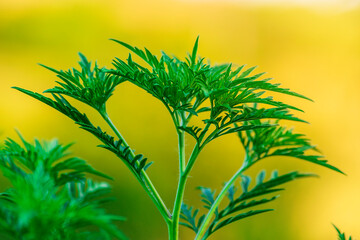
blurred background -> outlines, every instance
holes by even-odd
[[[36,64],[41,63],[57,69],[66,69],[77,66],[77,52],[83,52],[90,60],[97,60],[100,66],[110,67],[113,57],[126,58],[128,51],[107,39],[115,38],[140,47],[146,47],[158,55],[162,49],[181,58],[191,50],[196,37],[200,35],[199,54],[215,63],[232,63],[259,66],[257,71],[264,71],[282,85],[313,99],[315,103],[286,96],[278,97],[303,109],[305,113],[297,114],[312,124],[287,124],[308,135],[331,163],[345,172],[347,176],[302,161],[291,159],[267,159],[246,173],[253,177],[262,169],[279,169],[281,174],[295,169],[319,174],[321,178],[300,180],[286,185],[287,190],[281,193],[281,197],[267,207],[274,207],[276,211],[253,217],[225,228],[216,233],[212,239],[289,240],[336,239],[336,235],[331,223],[356,237],[360,238],[360,124],[360,1],[332,0],[160,0],[147,1],[143,0],[52,0],[0,0],[0,138],[12,137],[18,139],[14,130],[18,128],[28,140],[33,138],[46,139],[58,138],[62,143],[75,142],[72,153],[87,160],[96,168],[114,177],[112,184],[116,201],[108,207],[109,211],[127,217],[127,221],[118,225],[132,239],[167,239],[167,229],[160,215],[140,186],[119,160],[104,150],[95,147],[99,142],[76,126],[73,122],[53,109],[9,87],[18,86],[39,92],[54,86],[55,75]],[[132,147],[156,163],[147,171],[169,207],[174,198],[178,172],[177,153],[177,137],[170,118],[162,105],[146,93],[126,83],[119,86],[108,104],[108,113]],[[184,201],[198,207],[202,206],[196,187],[200,185],[220,189],[241,164],[243,153],[237,136],[228,136],[212,143],[202,152],[189,180]],[[97,124],[105,125],[92,109],[79,105]],[[182,239],[193,239],[193,232],[183,228],[181,232]],[[0,191],[8,187],[8,182],[0,177]]]

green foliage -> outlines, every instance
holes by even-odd
[[[78,70],[74,68],[72,70],[64,71],[59,71],[49,67],[42,65],[48,69],[56,73],[58,77],[62,80],[56,82],[60,85],[50,89],[46,90],[45,92],[61,94],[69,96],[83,102],[96,109],[96,110],[105,111],[105,105],[106,101],[110,98],[116,86],[122,82],[122,81],[119,77],[108,74],[103,71],[103,69],[98,68],[97,63],[92,69],[91,64],[83,54],[79,53],[80,59],[81,59],[79,63],[81,70]]]
[[[181,224],[193,229],[196,234],[195,240],[205,239],[217,230],[241,219],[272,210],[266,209],[242,211],[275,200],[277,196],[269,198],[257,199],[262,195],[281,191],[276,186],[298,178],[313,175],[294,172],[280,176],[274,173],[271,179],[264,182],[264,172],[258,175],[258,183],[248,191],[250,179],[242,173],[262,158],[282,156],[298,158],[342,173],[339,169],[329,164],[318,152],[317,148],[302,134],[293,133],[293,130],[282,126],[283,121],[307,122],[294,115],[301,109],[273,98],[270,94],[274,92],[309,100],[311,99],[271,82],[271,78],[263,78],[264,73],[254,73],[255,67],[245,68],[245,64],[234,68],[232,64],[214,65],[206,63],[205,59],[198,56],[198,38],[191,52],[184,60],[169,55],[163,52],[159,58],[147,49],[142,50],[120,41],[113,40],[133,52],[125,60],[115,57],[112,69],[99,68],[96,64],[93,68],[90,62],[80,53],[80,70],[59,71],[46,67],[57,74],[60,79],[57,86],[44,92],[52,94],[53,98],[17,87],[16,89],[52,107],[70,118],[83,129],[89,132],[102,142],[100,146],[112,152],[123,161],[147,193],[162,215],[169,229],[169,239],[178,239],[180,217],[184,220]],[[144,90],[163,103],[170,114],[174,123],[179,142],[179,180],[173,209],[171,213],[145,171],[150,165],[142,154],[136,155],[120,132],[112,122],[106,110],[106,103],[116,87],[127,81]],[[200,188],[207,213],[197,218],[199,210],[187,206],[183,200],[186,181],[202,149],[210,142],[224,135],[237,133],[245,150],[245,157],[243,163],[218,194],[208,188]],[[68,102],[64,97],[70,97],[85,103],[96,109],[115,133],[116,137],[103,131],[100,126],[94,126],[86,115]],[[185,132],[197,140],[189,158],[185,157],[186,147]],[[242,193],[237,198],[234,183],[241,177]],[[227,195],[230,203],[223,209],[219,209],[220,204]],[[145,65],[137,61],[134,56],[145,62]]]
[[[86,115],[81,113],[74,107],[60,94],[53,94],[54,99],[49,98],[37,93],[32,92],[21,88],[15,88],[41,101],[54,108],[60,112],[64,114],[70,118],[83,129],[91,133],[104,144],[98,146],[109,150],[117,155],[122,160],[136,176],[140,181],[142,177],[141,174],[141,170],[146,170],[152,163],[146,163],[146,159],[140,154],[136,155],[132,155],[133,151],[122,139],[116,140],[110,135],[105,132],[99,127],[95,127],[90,121]]]
[[[333,225],[336,230],[338,234],[338,240],[352,240],[352,237],[351,236],[347,239],[345,235],[345,233],[343,233],[334,225]]]
[[[56,139],[46,142],[41,142],[36,139],[34,144],[29,143],[20,135],[19,135],[24,146],[11,139],[7,139],[4,144],[4,146],[1,151],[0,166],[5,176],[11,179],[16,177],[16,175],[25,176],[29,171],[34,172],[37,168],[42,167],[44,172],[50,175],[56,185],[62,185],[71,181],[80,181],[85,179],[85,173],[89,173],[110,179],[110,177],[92,168],[86,161],[76,157],[69,157],[68,148],[73,144],[63,145],[59,144]]]
[[[112,222],[114,221],[125,220],[121,217],[108,214],[99,206],[112,199],[103,196],[110,192],[110,186],[105,182],[97,183],[85,178],[85,172],[108,178],[107,176],[95,170],[83,160],[75,157],[69,157],[68,149],[71,145],[61,145],[56,140],[40,142],[36,139],[33,145],[20,136],[24,147],[11,139],[6,140],[0,151],[0,168],[3,173],[10,181],[13,187],[0,194],[0,236],[10,239],[22,239],[27,240],[40,239],[59,240],[82,239],[87,240],[94,239],[127,239]],[[96,228],[100,231],[88,231],[88,227]]]
[[[273,171],[269,180],[264,181],[265,175],[265,171],[261,171],[256,178],[256,184],[253,188],[249,189],[249,186],[251,182],[251,177],[242,174],[240,184],[242,193],[238,197],[234,197],[238,190],[233,183],[227,191],[227,197],[229,201],[226,207],[220,210],[216,206],[215,216],[208,228],[204,236],[204,240],[213,233],[223,227],[229,224],[251,216],[271,211],[274,209],[255,209],[244,212],[243,210],[260,206],[261,205],[272,201],[278,198],[278,196],[273,196],[269,198],[258,198],[264,195],[272,194],[284,190],[283,188],[278,188],[278,186],[296,179],[306,177],[317,176],[312,174],[302,174],[295,171],[290,173],[278,176],[277,170]],[[181,210],[181,218],[185,221],[180,223],[191,229],[196,233],[198,233],[199,227],[202,223],[205,217],[205,215],[200,216],[196,222],[196,219],[199,209],[195,209],[184,204],[183,203]],[[204,208],[209,209],[214,205],[215,200],[218,196],[210,188],[200,187],[202,200],[201,201],[205,203]]]
[[[319,152],[314,145],[311,144],[309,139],[306,138],[304,134],[293,133],[293,129],[289,129],[283,126],[273,125],[266,128],[257,128],[239,132],[238,133],[240,140],[246,151],[246,163],[250,166],[258,161],[267,157],[281,156],[292,157],[307,161],[329,168],[338,172],[343,173],[341,170],[327,163],[323,156],[319,155],[310,155],[305,153],[311,150]],[[248,126],[266,124],[270,125],[271,121],[265,121],[262,124],[260,120],[251,120],[253,121],[244,122],[244,126]]]
[[[205,123],[214,125],[215,129],[208,138],[204,139],[204,145],[214,139],[222,135],[245,130],[252,127],[233,127],[233,123],[241,123],[248,120],[270,118],[303,121],[290,114],[288,109],[301,110],[295,107],[275,100],[271,97],[263,97],[268,90],[308,99],[301,95],[280,87],[276,84],[269,83],[270,78],[259,80],[264,73],[257,74],[250,76],[255,67],[244,70],[244,66],[233,69],[231,64],[213,66],[204,63],[204,58],[197,57],[198,39],[196,42],[191,55],[182,61],[175,57],[169,57],[164,51],[159,59],[148,50],[143,51],[120,41],[114,40],[132,51],[149,65],[150,69],[142,66],[134,61],[130,53],[126,62],[116,57],[113,63],[115,70],[106,71],[131,82],[150,93],[164,104],[172,116],[175,124],[179,129],[187,132],[199,142],[201,141],[208,130],[209,126],[204,129],[200,126],[186,126],[191,117],[204,113],[210,114],[207,118],[202,119]],[[258,103],[276,106],[270,109],[260,108],[250,108],[245,105],[252,103]],[[268,125],[256,125],[251,128],[268,127]]]
[[[102,131],[100,127],[96,128],[91,125],[84,125],[80,127],[90,132],[100,140],[102,141],[104,145],[100,145],[98,146],[108,150],[114,153],[128,165],[135,175],[141,179],[142,175],[142,170],[146,170],[153,162],[147,163],[147,159],[141,154],[133,155],[134,151],[130,149],[130,147],[125,145],[122,139],[118,140],[114,140],[114,137],[111,136]]]

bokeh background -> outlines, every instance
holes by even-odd
[[[55,110],[10,88],[14,85],[40,92],[53,86],[56,79],[53,74],[37,65],[41,63],[59,69],[67,69],[77,65],[77,52],[81,52],[101,65],[110,67],[113,57],[126,58],[128,51],[107,39],[115,38],[140,47],[145,46],[156,54],[162,50],[181,57],[190,52],[196,37],[200,35],[199,54],[215,63],[229,63],[255,65],[284,86],[314,99],[314,103],[284,96],[279,98],[300,107],[306,112],[298,115],[312,124],[289,124],[310,137],[319,147],[330,162],[344,171],[347,176],[297,160],[289,159],[270,159],[262,162],[246,173],[253,176],[261,169],[279,169],[281,173],[296,169],[319,174],[322,178],[300,180],[287,185],[287,189],[271,206],[277,211],[253,217],[225,228],[214,235],[213,239],[239,239],[260,240],[284,239],[289,240],[336,239],[336,235],[331,223],[356,237],[360,238],[360,110],[360,1],[332,0],[266,0],[234,0],[230,1],[186,0],[100,0],[0,0],[0,138],[10,137],[17,138],[14,128],[19,129],[27,139],[37,138],[44,139],[58,138],[63,143],[76,142],[72,150],[75,154],[88,160],[93,166],[116,178],[112,183],[116,200],[108,209],[114,213],[127,217],[127,221],[118,225],[132,239],[166,239],[167,231],[161,216],[138,184],[120,161],[111,154],[96,147],[97,141]],[[108,106],[111,117],[131,145],[156,163],[147,171],[168,205],[173,202],[177,177],[177,138],[169,116],[163,106],[149,95],[129,84],[122,84],[117,89]],[[209,145],[201,155],[188,183],[185,199],[186,203],[201,207],[196,186],[200,185],[219,189],[240,165],[243,155],[238,139],[234,136],[228,136]],[[104,125],[100,118],[90,109],[80,104],[79,107],[89,112],[89,116],[98,124]],[[193,239],[192,231],[181,229],[181,239]],[[2,177],[0,183],[1,190],[7,188],[8,184]]]

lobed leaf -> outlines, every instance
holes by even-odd
[[[57,82],[59,86],[46,90],[45,92],[66,95],[89,105],[99,111],[104,111],[106,102],[111,96],[116,86],[123,82],[119,77],[105,72],[103,67],[102,69],[98,68],[97,64],[92,68],[91,64],[82,53],[79,54],[81,60],[79,64],[82,69],[78,70],[74,68],[72,70],[64,71],[59,71],[43,65],[40,65],[56,73],[60,81]]]
[[[244,212],[244,210],[260,206],[273,201],[279,197],[277,196],[273,196],[269,198],[259,198],[259,197],[283,190],[282,188],[278,188],[278,186],[296,179],[306,177],[316,176],[312,174],[302,174],[295,171],[279,176],[277,171],[273,171],[270,179],[265,180],[265,171],[262,171],[258,174],[256,184],[250,190],[249,188],[251,181],[250,177],[243,175],[240,182],[242,191],[240,195],[236,196],[238,189],[233,184],[228,190],[227,195],[229,202],[222,210],[216,209],[215,215],[206,231],[203,239],[207,238],[216,231],[229,224],[251,216],[267,212],[274,210],[272,209],[254,209]],[[183,204],[181,211],[181,217],[184,221],[182,224],[197,233],[206,215],[201,215],[197,220],[198,210]],[[217,197],[214,191],[209,188],[200,187],[202,200],[205,204],[205,209],[210,209]]]
[[[274,156],[283,156],[292,157],[311,162],[315,164],[320,165],[341,173],[344,172],[326,162],[321,155],[311,155],[306,153],[311,150],[316,152],[318,151],[316,147],[309,142],[311,141],[302,134],[294,133],[292,129],[289,129],[283,126],[274,125],[267,128],[255,128],[240,132],[237,133],[246,151],[247,157],[250,165],[264,158]],[[266,121],[262,121],[259,119],[255,119],[248,122],[244,122],[245,126],[251,126],[265,124],[269,124],[272,122]],[[237,127],[236,123],[234,127]]]

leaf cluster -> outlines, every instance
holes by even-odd
[[[251,178],[243,174],[240,183],[241,194],[237,195],[239,189],[235,185],[231,185],[227,192],[228,204],[222,209],[216,209],[215,216],[212,220],[203,238],[204,239],[208,238],[214,232],[229,224],[243,219],[248,217],[274,210],[272,209],[251,209],[273,201],[279,197],[277,195],[263,199],[263,195],[274,194],[285,189],[277,187],[295,179],[316,176],[312,174],[303,174],[296,171],[281,175],[280,176],[276,170],[272,172],[270,179],[265,182],[265,171],[261,171],[257,176],[255,185],[250,189]],[[181,211],[181,217],[184,221],[180,224],[192,229],[196,234],[206,215],[202,215],[197,219],[199,209],[195,209],[184,204],[183,203]],[[203,208],[210,209],[214,203],[217,195],[211,188],[199,187],[201,191],[201,201],[205,204]]]
[[[262,159],[269,157],[276,157],[283,156],[296,158],[314,163],[323,166],[341,173],[344,173],[337,168],[327,163],[327,162],[322,155],[318,155],[319,151],[304,134],[294,133],[293,130],[286,127],[275,124],[266,128],[256,128],[238,132],[239,138],[245,150],[246,154],[245,160],[247,165],[250,166]],[[266,124],[270,125],[271,121],[262,121],[258,119],[256,120],[248,121],[244,122],[244,126],[249,126]],[[309,154],[307,153],[312,150],[315,154]]]
[[[85,172],[108,178],[106,175],[95,170],[83,160],[69,156],[68,148],[72,145],[61,145],[55,140],[41,142],[37,140],[32,144],[20,136],[24,146],[9,138],[0,150],[0,169],[9,180],[13,186],[0,194],[0,236],[10,239],[52,239],[56,240],[85,239],[126,239],[113,222],[125,219],[118,216],[108,214],[100,207],[110,199],[103,196],[110,192],[110,186],[105,182],[97,183],[85,178]],[[99,230],[97,231],[89,231],[89,227]]]
[[[178,129],[188,133],[200,143],[203,139],[205,144],[222,135],[245,130],[251,127],[234,127],[233,123],[241,123],[248,120],[269,118],[302,121],[289,113],[290,109],[296,110],[300,109],[276,100],[269,96],[265,96],[267,92],[277,92],[307,99],[306,97],[281,87],[277,84],[270,83],[271,78],[261,79],[264,73],[251,75],[255,67],[245,69],[245,65],[235,68],[231,64],[217,65],[213,66],[205,63],[204,58],[197,57],[198,38],[191,54],[183,61],[175,57],[171,57],[163,52],[160,58],[151,53],[148,49],[142,50],[120,41],[113,40],[127,48],[147,63],[147,68],[134,61],[131,53],[126,61],[116,58],[113,63],[115,69],[106,71],[132,83],[148,92],[163,103],[169,111]],[[204,123],[215,127],[208,138],[204,138],[210,126],[187,126],[193,115],[198,117],[202,113],[207,113],[209,116],[201,119]],[[255,103],[271,106],[274,108],[250,108],[246,105]],[[260,126],[256,125],[251,128],[268,127],[268,125]]]
[[[46,90],[45,92],[66,95],[89,105],[99,111],[105,111],[107,101],[111,96],[116,86],[120,84],[123,80],[117,76],[109,74],[104,71],[105,68],[99,68],[96,62],[93,68],[92,65],[83,54],[79,53],[80,59],[79,64],[81,68],[80,70],[73,68],[67,71],[57,70],[47,66],[41,65],[55,73],[60,80],[55,82],[57,82],[59,86],[55,86],[54,88]]]

